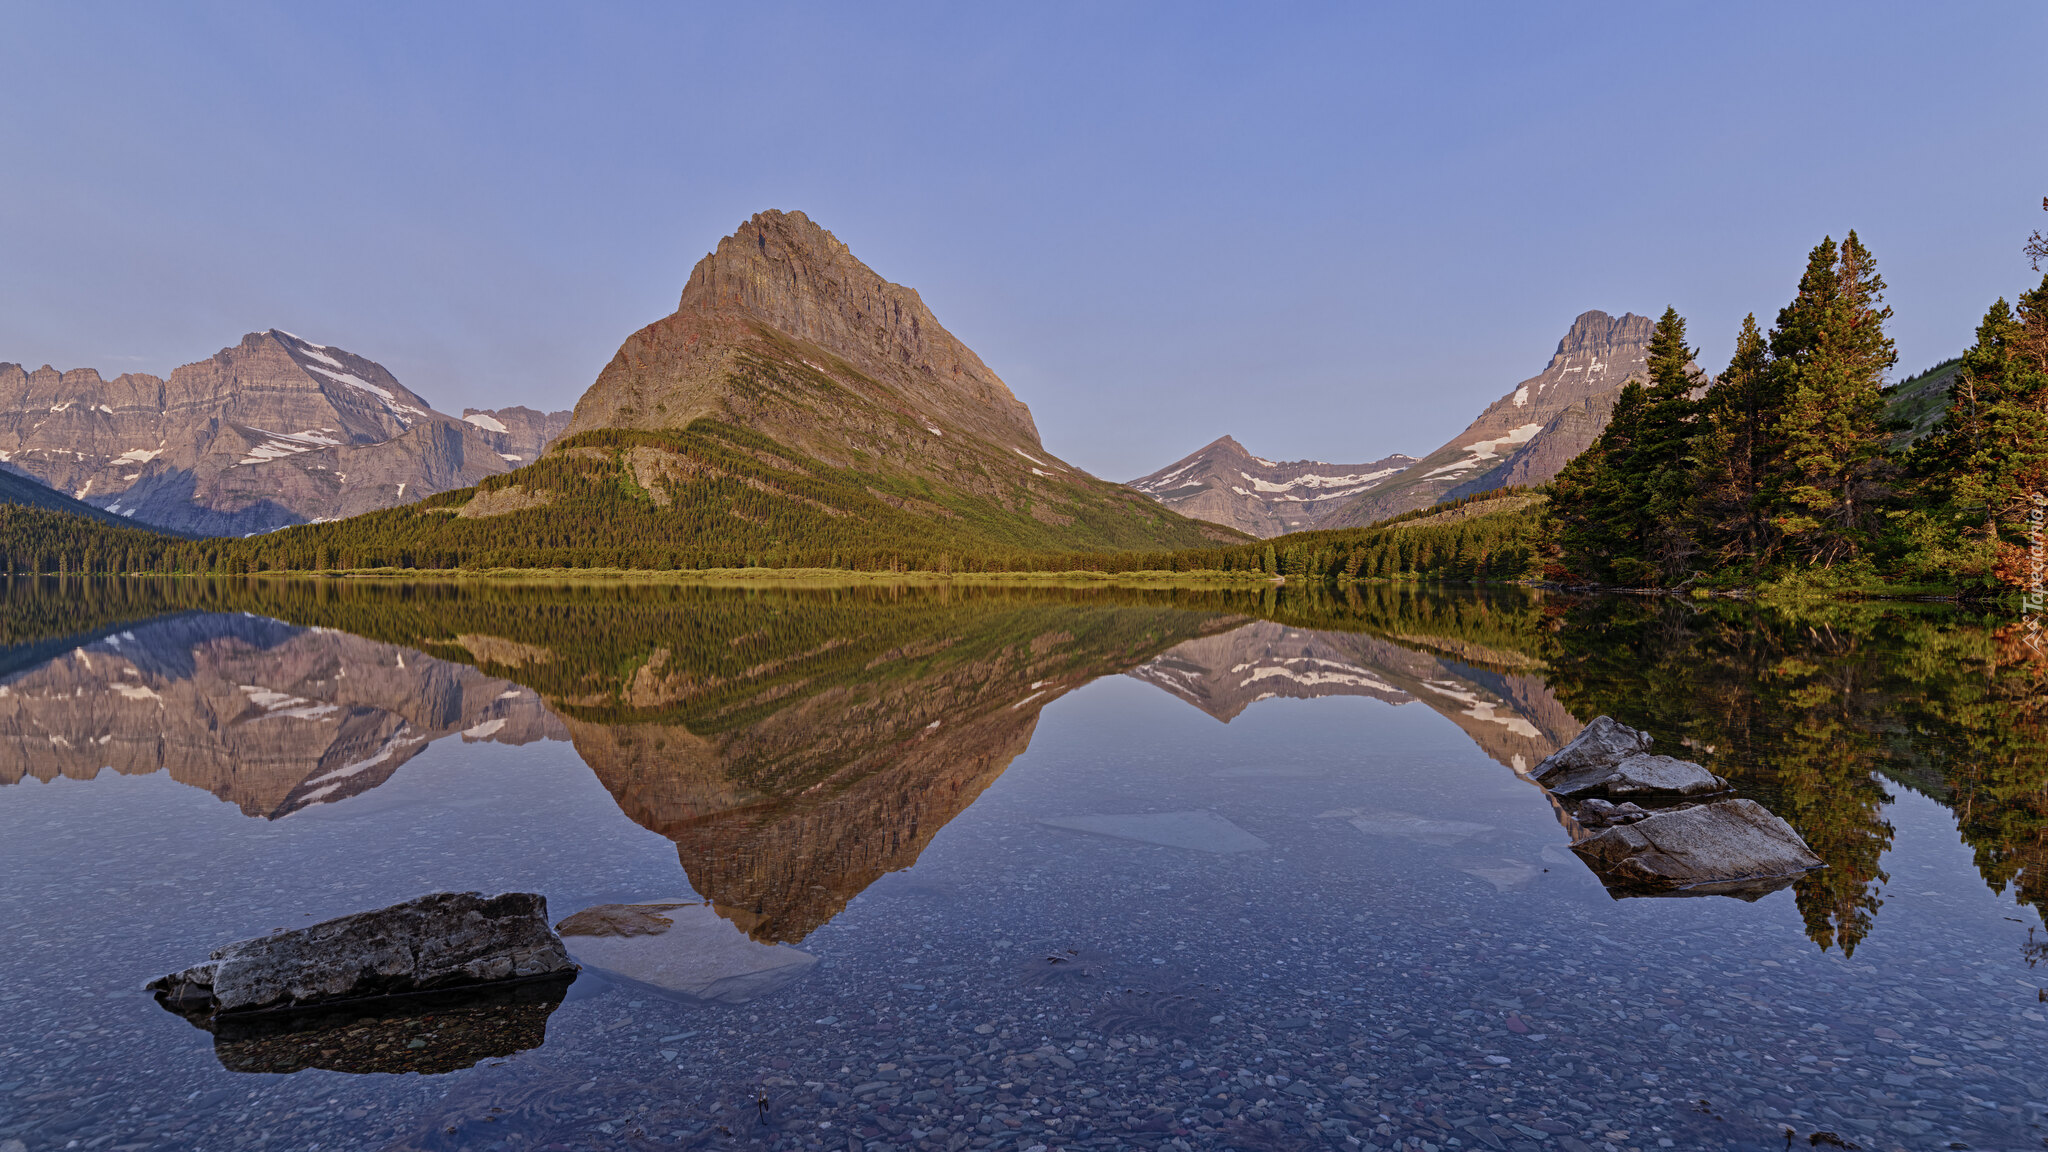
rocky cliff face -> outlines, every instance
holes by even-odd
[[[25,371],[19,364],[0,364],[0,465],[140,524],[205,535],[240,535],[387,507],[447,489],[467,486],[511,467],[477,426],[437,412],[374,361],[274,329],[247,336],[236,346],[174,371],[168,380],[132,373],[106,381],[94,369]]]
[[[375,788],[431,742],[452,736],[514,745],[567,734],[536,693],[468,667],[338,631],[299,628],[251,615],[194,613],[152,621],[81,646],[0,682],[0,785],[64,777],[90,779],[106,767],[127,775],[167,771],[173,780],[206,790],[251,816],[275,819],[314,804],[334,802]]]
[[[476,428],[488,444],[513,466],[532,462],[565,431],[572,413],[568,411],[542,412],[523,406],[499,409],[464,408],[462,419]]]
[[[1324,527],[1361,526],[1442,500],[1516,484],[1531,485],[1546,482],[1603,431],[1616,394],[1630,378],[1646,379],[1646,354],[1653,321],[1631,313],[1617,318],[1596,310],[1577,316],[1543,372],[1520,383],[1486,409],[1458,436],[1404,471],[1328,515]]]
[[[1317,461],[1276,462],[1254,456],[1228,435],[1173,464],[1132,482],[1128,485],[1188,517],[1228,526],[1262,538],[1319,527],[1325,516],[1411,467],[1416,458],[1398,454],[1365,464],[1333,464]]]
[[[1583,725],[1558,701],[1536,668],[1513,670],[1525,661],[1511,655],[1471,651],[1435,653],[1421,643],[1402,644],[1364,634],[1309,631],[1260,620],[1223,634],[1185,641],[1127,673],[1164,690],[1227,723],[1257,702],[1270,698],[1309,699],[1335,695],[1365,696],[1398,705],[1419,701],[1457,725],[1491,758],[1522,775],[1575,736]]]

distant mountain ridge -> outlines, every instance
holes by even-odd
[[[0,363],[0,467],[139,524],[199,535],[243,535],[379,509],[476,482],[540,451],[534,435],[551,419],[476,413],[503,432],[440,413],[374,360],[272,328],[172,372],[168,380],[137,372],[106,379],[93,369],[27,371],[18,364]]]
[[[1319,461],[1275,462],[1253,455],[1228,434],[1169,466],[1129,482],[1129,486],[1189,517],[1225,525],[1263,538],[1318,527],[1326,515],[1413,465],[1416,459],[1399,453],[1367,464],[1335,464]]]
[[[1604,430],[1620,389],[1630,378],[1645,379],[1647,348],[1653,322],[1647,317],[1627,312],[1618,318],[1594,309],[1577,316],[1542,372],[1520,383],[1482,412],[1464,431],[1420,461],[1330,513],[1319,527],[1359,527],[1447,499],[1510,486],[1532,486],[1547,482]]]

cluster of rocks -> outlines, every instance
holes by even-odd
[[[1754,899],[1786,885],[1800,875],[1824,865],[1793,828],[1753,800],[1734,798],[1697,801],[1730,791],[1729,782],[1696,763],[1651,753],[1652,737],[1600,715],[1564,748],[1539,764],[1533,774],[1538,783],[1566,801],[1579,825],[1591,834],[1571,846],[1614,890],[1726,895]],[[1663,806],[1644,808],[1635,799]]]

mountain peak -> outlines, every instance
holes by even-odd
[[[1278,462],[1251,454],[1228,434],[1165,468],[1130,482],[1128,486],[1183,514],[1264,537],[1320,526],[1321,517],[1411,466],[1415,458],[1399,454],[1366,464],[1338,464],[1306,460]]]
[[[1630,312],[1616,317],[1599,310],[1588,310],[1575,318],[1553,355],[1553,365],[1574,353],[1638,345],[1647,346],[1654,324],[1650,318]]]
[[[798,211],[768,211],[751,216],[694,266],[673,315],[634,334],[578,405],[570,433],[598,427],[681,427],[696,417],[736,418],[728,379],[741,348],[837,377],[826,360],[836,359],[894,393],[912,417],[941,428],[949,424],[1006,445],[1043,452],[1029,410],[979,357],[943,327],[914,290],[887,280],[856,258],[846,244]],[[822,358],[786,347],[789,339],[828,355]]]
[[[1618,316],[1592,309],[1576,316],[1541,373],[1519,383],[1483,411],[1463,432],[1409,469],[1329,516],[1329,526],[1360,526],[1448,499],[1509,486],[1546,483],[1604,428],[1616,395],[1629,378],[1643,375],[1654,322],[1631,311]]]

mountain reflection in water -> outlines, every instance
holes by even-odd
[[[2048,744],[2041,724],[2043,666],[2005,621],[1942,605],[1866,604],[1791,607],[1387,585],[1251,592],[879,587],[753,591],[680,585],[390,584],[247,580],[13,582],[0,635],[0,782],[163,771],[260,817],[276,818],[373,789],[430,742],[568,739],[629,818],[673,841],[692,888],[758,941],[800,942],[883,874],[904,868],[1028,746],[1041,708],[1093,678],[1127,672],[1227,723],[1263,698],[1358,695],[1437,711],[1504,767],[1522,775],[1600,713],[1655,734],[1663,750],[1700,761],[1792,824],[1830,866],[1793,884],[1810,939],[1852,953],[1883,904],[1889,790],[1907,787],[1949,807],[1986,883],[2039,910],[2048,894]]]

